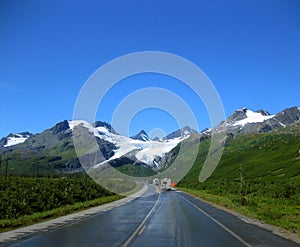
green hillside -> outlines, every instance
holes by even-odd
[[[158,173],[154,171],[149,168],[142,166],[131,164],[127,164],[120,166],[116,168],[119,171],[127,175],[135,177],[146,177],[153,176],[157,174]]]
[[[33,151],[31,152],[27,150],[16,150],[13,152],[9,152],[6,154],[2,155],[2,164],[0,167],[0,175],[5,173],[5,169],[6,159],[8,155],[8,175],[21,176],[46,176],[50,174],[56,173],[56,171],[68,172],[68,167],[66,167],[66,161],[74,159],[74,162],[77,166],[77,162],[76,155],[74,148],[65,149],[61,146],[50,148],[40,151]],[[79,170],[80,166],[78,165],[77,169]]]
[[[194,165],[187,175],[181,180],[178,186],[188,189],[191,192],[209,200],[234,209],[251,216],[296,232],[300,234],[300,122],[292,126],[280,129],[274,132],[239,136],[234,139],[230,137],[227,138],[225,149],[219,165],[209,179],[202,183],[198,182],[200,170],[205,159],[209,144],[209,140],[207,140],[200,145],[197,159]]]

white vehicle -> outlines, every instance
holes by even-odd
[[[154,178],[153,181],[153,185],[155,186],[159,186],[159,182],[158,178]]]
[[[161,180],[161,190],[166,191],[171,191],[171,179],[165,178]]]

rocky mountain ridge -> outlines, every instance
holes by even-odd
[[[226,123],[227,132],[235,136],[240,134],[263,133],[270,132],[275,130],[279,128],[289,126],[300,120],[300,108],[296,107],[292,107],[284,110],[275,115],[271,115],[269,112],[261,110],[254,112],[246,108],[243,108],[234,112],[228,119]]]
[[[193,135],[198,136],[200,142],[210,138],[211,134],[221,128],[226,127],[227,134],[233,138],[239,135],[270,132],[290,126],[300,122],[300,109],[297,107],[291,107],[275,115],[263,110],[255,111],[244,108],[237,110],[224,122],[212,129],[206,129],[199,133],[187,126],[168,135],[160,140],[156,139],[152,140],[148,137],[147,133],[143,130],[130,138],[121,135],[116,132],[110,124],[104,122],[98,121],[91,125],[81,120],[63,121],[46,130],[39,134],[34,135],[27,132],[11,135],[0,140],[0,155],[4,156],[8,155],[11,161],[16,167],[21,166],[32,166],[32,164],[37,164],[42,167],[41,169],[55,170],[61,172],[81,172],[83,169],[75,151],[72,137],[74,129],[82,129],[91,135],[95,137],[99,150],[99,155],[94,156],[86,155],[82,158],[92,164],[91,168],[104,162],[108,162],[113,166],[120,166],[123,164],[128,163],[146,166],[155,170],[162,168],[165,164],[176,156],[176,152],[169,152],[173,149],[176,150],[176,146],[186,139]],[[14,138],[20,141],[10,142],[11,145],[7,145],[8,138]]]

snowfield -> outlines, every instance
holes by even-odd
[[[276,115],[265,116],[260,113],[254,112],[250,110],[247,110],[246,112],[247,118],[241,120],[234,123],[233,126],[243,126],[249,123],[257,123],[264,122],[264,121],[272,118]]]
[[[8,136],[6,145],[3,146],[6,147],[13,146],[19,144],[20,144],[26,141],[29,137],[29,135],[23,135],[25,136],[18,134],[13,134],[13,137],[9,137]]]
[[[116,134],[111,133],[109,130],[104,127],[99,127],[95,128],[91,126],[91,125],[84,121],[73,120],[68,122],[71,130],[76,126],[80,124],[91,132],[97,137],[113,143],[118,148],[115,150],[113,150],[115,154],[109,159],[105,162],[119,158],[128,153],[134,151],[136,152],[135,156],[139,161],[143,162],[152,166],[158,166],[154,161],[157,156],[162,157],[171,150],[179,143],[190,136],[189,133],[185,132],[183,137],[176,138],[168,140],[162,141],[155,141],[151,140],[147,137],[143,138],[145,141],[131,139],[131,138]],[[98,166],[103,163],[96,165]]]

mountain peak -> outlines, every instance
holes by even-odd
[[[190,126],[186,126],[182,128],[174,132],[173,132],[165,137],[164,136],[163,140],[167,140],[181,137],[186,137],[194,133],[198,133],[197,131],[189,127]]]
[[[112,126],[108,123],[100,121],[96,121],[92,126],[95,128],[102,127],[106,128],[108,131],[114,134],[118,134],[117,133]]]
[[[135,135],[130,137],[131,139],[145,141],[150,141],[150,139],[146,132],[143,130],[142,130],[137,134]]]
[[[228,119],[229,124],[236,126],[243,126],[249,123],[257,123],[262,122],[271,118],[275,116],[273,115],[272,115],[267,111],[262,110],[254,111],[251,110],[245,107],[242,108],[237,110],[233,112],[233,113]]]
[[[242,107],[244,108],[238,109],[232,113],[232,114],[228,119],[228,121],[233,122],[239,121],[246,118],[247,116],[246,114],[248,110],[246,107]]]
[[[284,127],[284,128],[293,124],[300,121],[300,109],[297,107],[292,107],[284,110],[275,115],[271,115],[268,111],[260,110],[254,112],[246,108],[241,109],[236,111],[228,118],[227,122],[228,132],[236,134],[242,134],[259,133],[270,132],[279,128]]]
[[[238,112],[236,112],[233,114],[229,120],[231,120],[232,121],[234,126],[243,126],[249,123],[259,123],[274,117],[274,115],[270,115],[268,112],[261,110],[255,112],[251,110],[247,109],[240,114],[234,114]]]
[[[275,116],[277,120],[284,124],[285,125],[289,125],[300,120],[300,108],[299,108],[295,106],[295,107],[288,108],[282,111]]]
[[[63,121],[58,123],[50,129],[54,135],[59,134],[57,133],[62,132],[69,129],[69,122],[66,120]]]
[[[270,116],[271,114],[267,111],[265,111],[261,109],[255,112],[258,113],[259,113],[263,115],[264,116]]]

